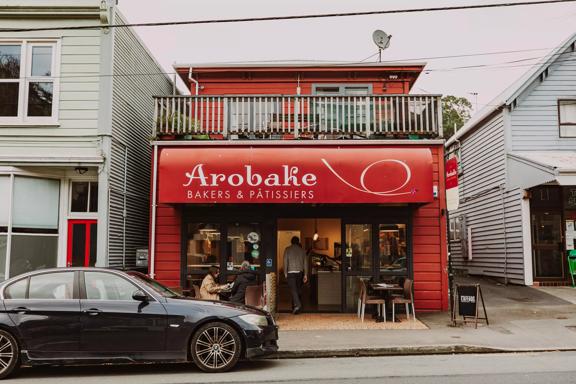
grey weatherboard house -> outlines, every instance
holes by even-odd
[[[47,30],[0,32],[0,280],[34,269],[59,266],[92,265],[121,268],[134,267],[136,248],[148,248],[150,158],[150,123],[153,118],[153,95],[172,93],[172,83],[131,28],[96,28],[92,29]],[[21,29],[73,26],[97,26],[126,23],[114,0],[19,0],[0,0],[0,22],[2,28]]]
[[[472,274],[491,276],[512,283],[529,285],[538,284],[563,284],[569,280],[566,259],[567,251],[574,247],[572,226],[576,217],[576,33],[555,49],[474,117],[446,143],[448,155],[459,157],[459,209],[450,213],[450,244],[453,268]]]

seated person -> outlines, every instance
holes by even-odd
[[[256,274],[251,270],[249,261],[243,261],[240,267],[241,272],[237,277],[233,284],[231,292],[230,301],[233,302],[243,304],[245,303],[245,294],[247,286],[256,285]]]
[[[211,266],[208,271],[208,273],[203,280],[200,289],[200,298],[206,300],[220,300],[220,296],[219,293],[229,288],[228,284],[221,285],[217,283],[217,279],[219,275],[219,268],[215,266]]]

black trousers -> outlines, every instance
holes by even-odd
[[[287,276],[288,285],[292,296],[292,302],[293,308],[302,308],[302,305],[300,296],[302,291],[303,283],[303,271],[298,273],[288,273]]]

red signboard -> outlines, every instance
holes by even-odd
[[[303,147],[224,147],[201,148],[189,147],[170,147],[160,149],[158,175],[159,203],[410,203],[431,202],[433,198],[432,152],[426,148],[415,148]]]
[[[457,159],[456,157],[452,157],[446,161],[446,166],[445,164],[446,172],[446,189],[449,189],[454,188],[458,186],[458,166]]]

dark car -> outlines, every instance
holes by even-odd
[[[190,299],[177,294],[139,272],[124,272],[95,268],[68,268],[36,271],[18,276],[0,284],[0,378],[5,378],[22,365],[128,362],[193,361],[202,370],[208,372],[221,372],[229,370],[242,358],[251,358],[277,351],[277,328],[272,317],[266,312],[252,307],[224,302]]]

